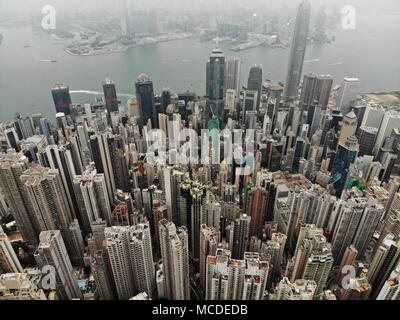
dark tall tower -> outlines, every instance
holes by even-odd
[[[169,88],[164,88],[162,92],[161,98],[162,112],[163,113],[165,113],[167,108],[170,103],[171,105],[171,90],[170,92]]]
[[[333,82],[333,78],[328,75],[317,75],[310,73],[304,75],[299,105],[302,111],[308,111],[309,106],[313,104],[320,107],[325,107],[328,105],[330,94],[332,88]]]
[[[297,137],[295,145],[295,149],[293,159],[292,168],[292,172],[294,173],[298,173],[299,171],[299,165],[301,158],[303,158],[305,152],[306,144],[305,138],[299,137]]]
[[[234,221],[234,226],[232,244],[232,258],[237,259],[243,259],[244,255],[248,248],[250,236],[250,232],[251,222],[252,218],[248,215],[242,213],[239,218]]]
[[[66,115],[70,115],[71,113],[71,104],[72,104],[68,86],[61,84],[55,84],[51,90],[55,107],[57,112],[61,112],[65,114]]]
[[[249,74],[247,89],[249,90],[253,90],[257,91],[258,95],[257,96],[257,110],[259,110],[261,94],[262,90],[262,83],[263,75],[261,66],[257,65],[256,65],[252,67],[251,68]]]
[[[228,57],[226,63],[226,77],[225,81],[226,89],[231,89],[235,90],[237,95],[239,94],[240,88],[240,79],[241,61],[239,58],[235,57]]]
[[[335,191],[335,195],[340,198],[346,182],[350,164],[354,163],[359,151],[359,146],[357,138],[354,136],[349,136],[344,143],[340,143],[337,150],[333,164],[329,184],[331,184]]]
[[[293,100],[297,95],[298,86],[301,78],[304,60],[309,26],[311,6],[307,0],[303,0],[298,8],[297,13],[294,32],[292,42],[289,60],[287,76],[285,85],[284,96],[285,100]]]
[[[206,78],[206,94],[208,98],[207,107],[208,113],[210,117],[214,115],[221,119],[223,118],[224,104],[223,104],[225,84],[225,57],[221,49],[215,48],[210,56],[208,63],[207,61]]]
[[[145,126],[150,118],[152,125],[153,129],[157,127],[157,122],[155,106],[154,92],[153,87],[153,83],[150,79],[148,75],[142,73],[139,75],[135,85],[136,89],[136,94],[139,105],[139,108],[143,123]]]
[[[268,192],[263,188],[259,186],[252,188],[248,195],[247,214],[251,217],[250,232],[250,236],[256,236],[260,239],[262,236],[262,230],[265,220],[265,216],[267,201]]]
[[[117,112],[118,110],[118,102],[115,84],[114,83],[113,81],[109,79],[105,79],[102,84],[105,100],[105,105],[107,110],[109,114],[112,112]]]

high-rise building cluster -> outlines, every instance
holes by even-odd
[[[309,28],[310,4],[305,0],[298,6],[285,86],[264,80],[269,66],[253,65],[244,84],[240,78],[242,64],[238,57],[226,57],[218,46],[212,52],[206,65],[206,95],[202,97],[192,92],[176,93],[165,87],[160,94],[155,92],[150,76],[142,73],[132,81],[132,97],[125,106],[121,105],[114,82],[109,79],[102,81],[104,99],[91,104],[73,104],[67,85],[57,84],[51,90],[54,100],[56,121],[52,122],[38,114],[23,118],[18,113],[14,120],[0,124],[0,215],[3,227],[0,231],[0,299],[169,300],[205,299],[210,300],[400,300],[400,98],[394,93],[362,93],[359,79],[352,75],[345,78],[339,88],[333,86],[333,76],[302,72]]]

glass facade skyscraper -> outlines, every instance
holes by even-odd
[[[148,75],[144,74],[140,74],[137,79],[135,87],[136,87],[136,93],[140,111],[143,123],[145,126],[150,118],[153,127],[154,129],[157,125],[158,120],[156,116],[154,94],[153,87],[153,83],[150,79]]]
[[[357,138],[353,135],[348,137],[344,143],[339,144],[335,157],[331,173],[331,177],[329,182],[335,190],[335,196],[340,197],[345,186],[346,181],[349,170],[350,164],[354,163],[359,151],[359,146]]]
[[[71,97],[69,91],[69,87],[65,85],[61,84],[55,84],[51,90],[55,107],[57,112],[61,112],[67,115],[71,114],[71,111],[70,107],[72,102],[71,101]]]
[[[287,75],[284,92],[284,99],[290,100],[296,97],[299,83],[301,78],[304,60],[309,26],[310,22],[310,18],[311,6],[307,0],[303,0],[301,4],[299,5],[296,18],[294,33],[293,35],[291,48],[288,68]]]
[[[114,84],[113,80],[108,79],[104,80],[102,85],[105,99],[105,102],[106,108],[109,113],[118,111],[118,102],[115,84]]]
[[[221,49],[215,48],[210,56],[206,69],[206,94],[208,98],[207,109],[209,116],[214,115],[222,120],[224,108],[223,100],[224,98],[225,82],[225,57]]]

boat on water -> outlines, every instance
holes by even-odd
[[[51,60],[51,62],[55,63],[56,62],[58,61],[56,60]]]
[[[32,46],[30,45],[24,45],[24,48],[28,48]]]

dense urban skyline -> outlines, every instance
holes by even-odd
[[[311,42],[322,46],[335,41],[327,35],[327,25],[341,23],[339,12],[318,11],[315,19],[310,17],[315,1],[302,0],[297,2],[288,23],[258,20],[218,21],[215,28],[203,28],[196,36],[202,41],[214,41],[214,47],[204,59],[205,96],[193,90],[175,92],[172,85],[157,91],[151,74],[141,72],[131,77],[131,94],[124,103],[113,78],[97,79],[103,93],[88,103],[75,103],[68,83],[58,80],[48,90],[53,102],[54,121],[40,113],[28,114],[15,113],[15,118],[0,123],[0,300],[344,300],[400,300],[400,91],[360,92],[363,79],[352,73],[339,80],[329,75],[303,71],[305,54]],[[181,39],[189,35],[182,31],[164,32],[173,20],[164,21],[163,33],[152,10],[148,11],[139,24],[132,18],[138,12],[122,0],[127,10],[117,15],[105,38],[81,25],[79,40],[68,41],[64,49],[68,54],[91,59],[93,55],[120,52],[140,45]],[[233,52],[260,46],[279,46],[290,50],[287,63],[281,66],[287,76],[284,83],[268,79],[268,66],[253,63],[242,79],[243,60],[233,54],[228,56],[220,41],[234,42]],[[53,37],[66,40],[73,33],[69,26]],[[42,62],[57,63],[54,59]]]

